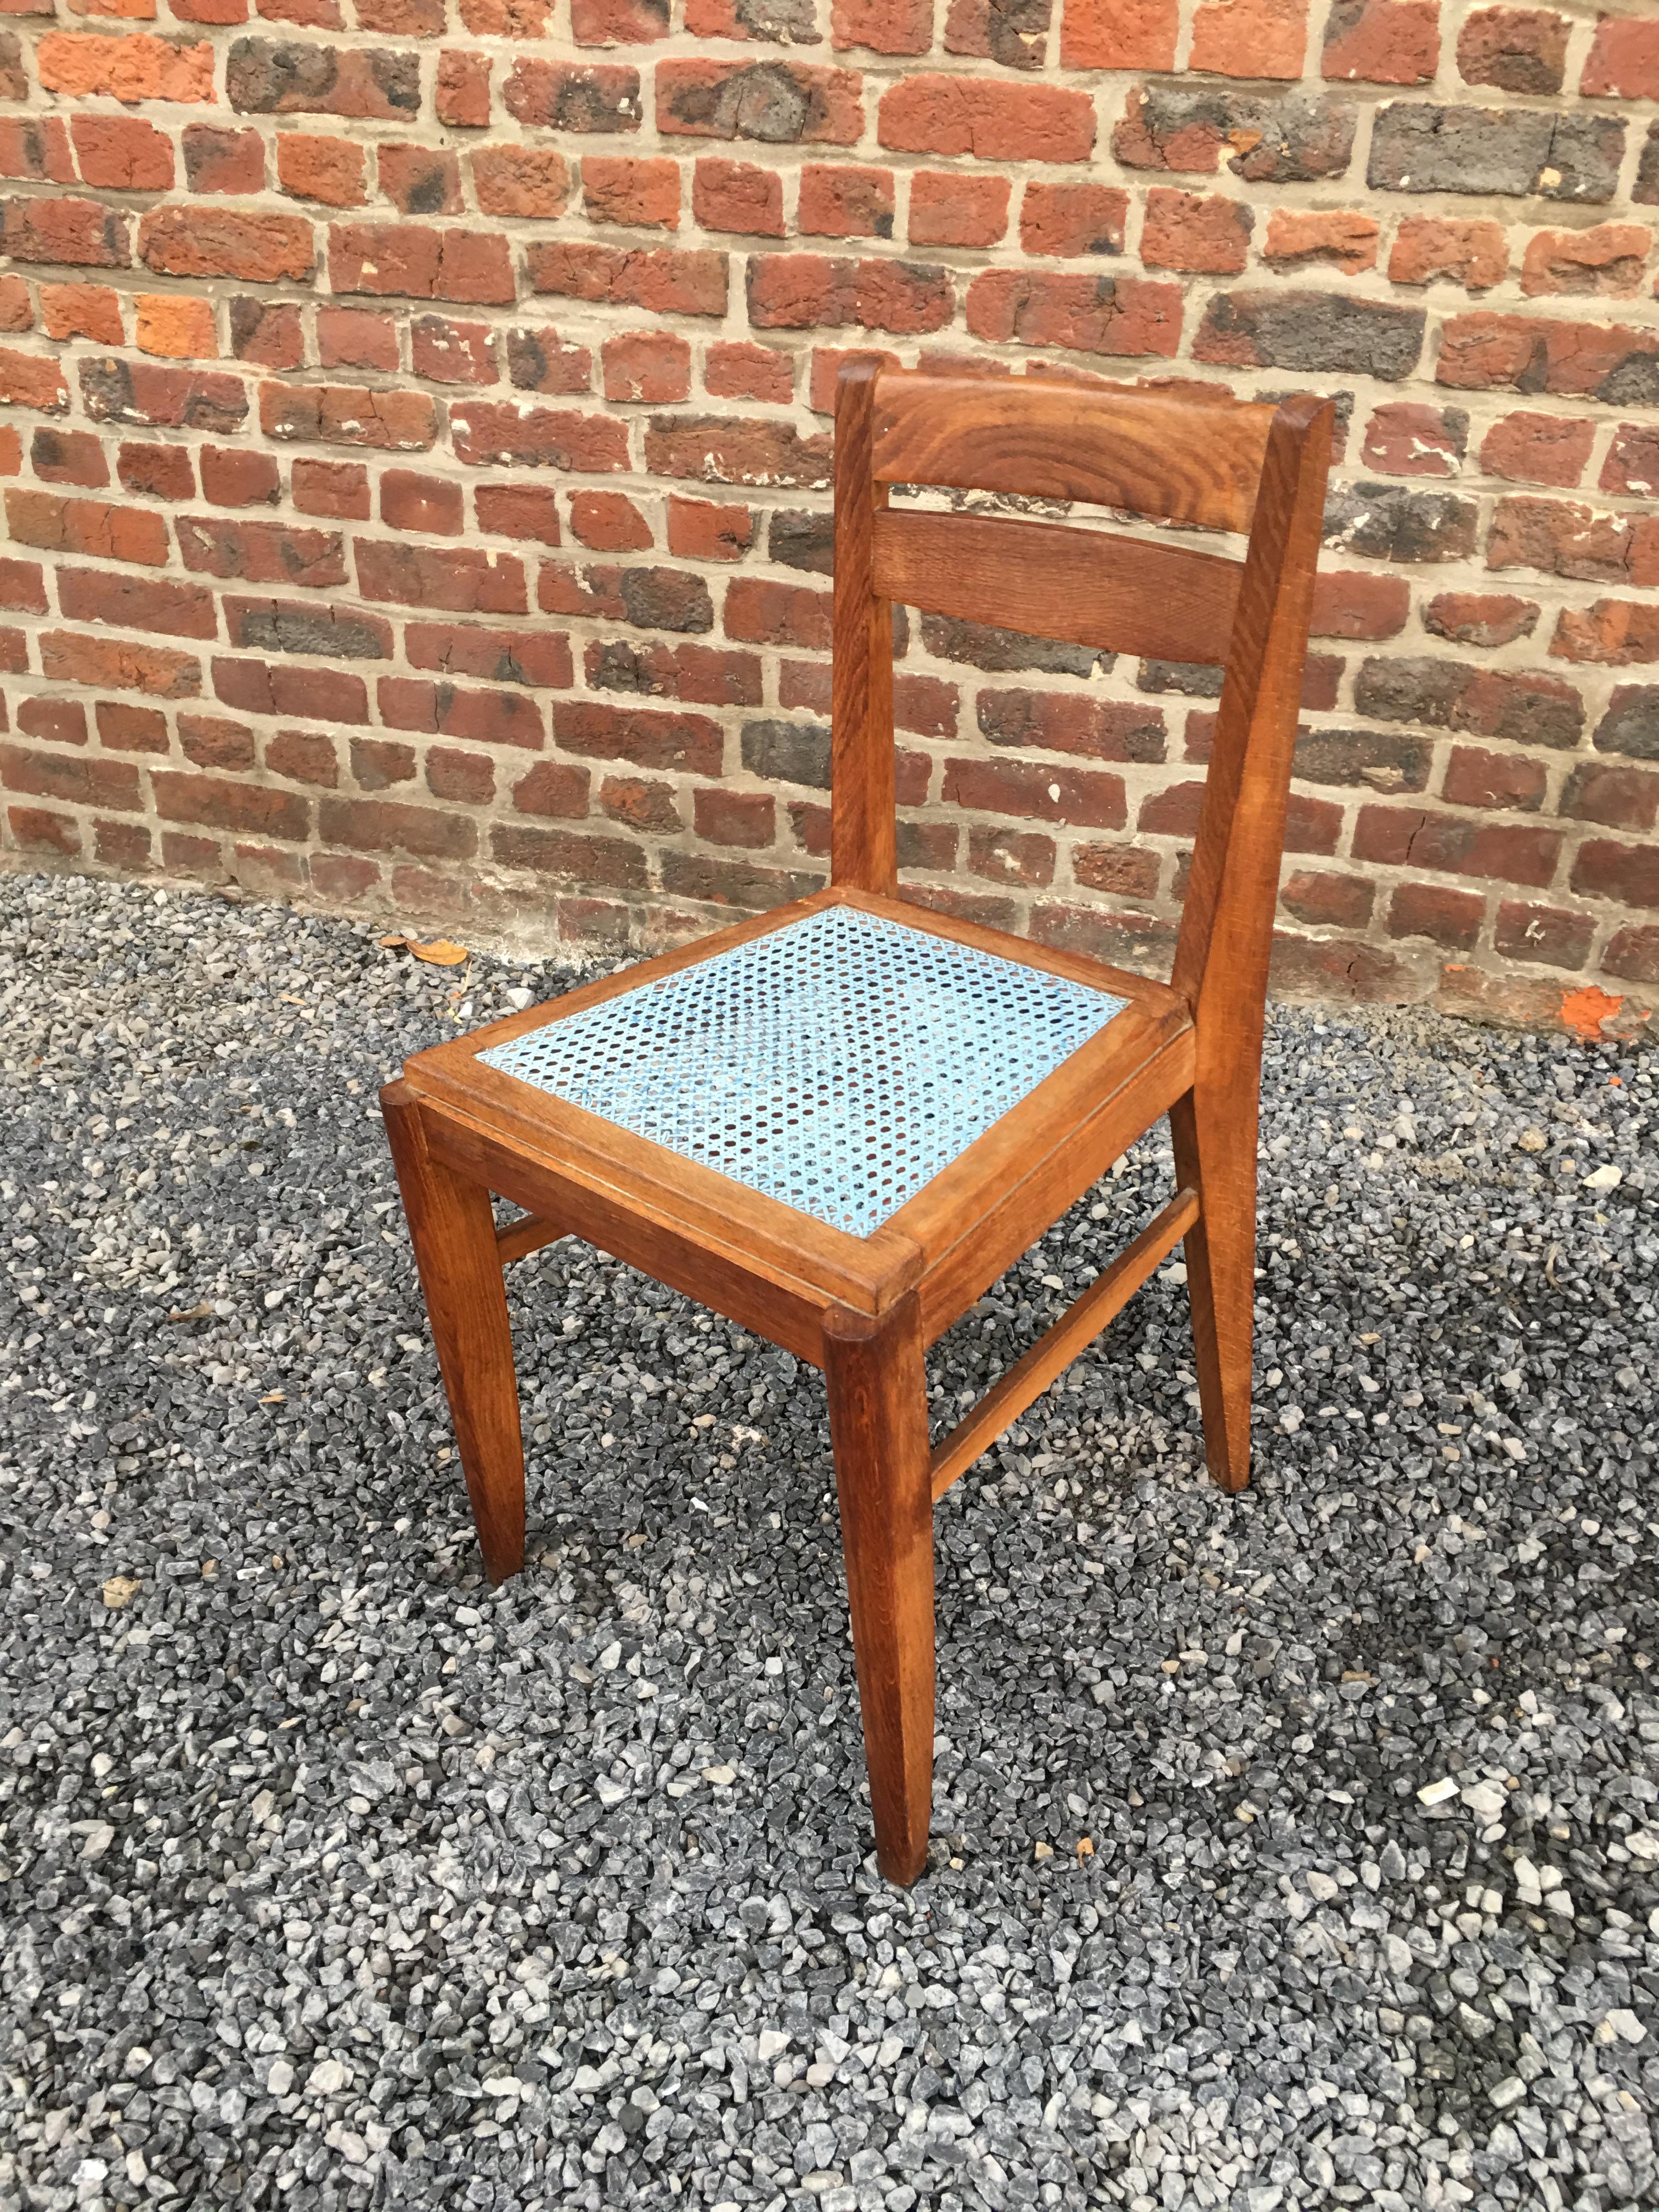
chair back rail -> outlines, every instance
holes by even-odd
[[[832,881],[885,896],[896,891],[891,608],[896,602],[1052,638],[1156,658],[1222,665],[1224,683],[1172,980],[1224,1048],[1229,998],[1245,1010],[1239,1041],[1246,1061],[1260,1028],[1333,422],[1331,403],[1300,395],[1275,406],[1170,394],[1091,390],[1041,378],[985,380],[890,370],[860,357],[842,365],[836,408],[831,823]],[[1243,560],[1064,524],[890,507],[887,487],[897,482],[1085,501],[1147,519],[1249,533]]]

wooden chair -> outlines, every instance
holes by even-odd
[[[912,1882],[927,1857],[934,1718],[933,1504],[1105,1326],[1178,1243],[1184,1243],[1208,1465],[1223,1488],[1241,1488],[1249,1474],[1258,1094],[1267,969],[1329,450],[1331,407],[1309,398],[1273,405],[890,371],[861,359],[842,368],[836,406],[831,872],[827,890],[412,1058],[381,1100],[487,1571],[497,1582],[523,1564],[525,1471],[503,1264],[565,1235],[583,1237],[824,1370],[879,1867],[896,1883]],[[1224,668],[1224,683],[1172,979],[1168,986],[904,902],[896,884],[890,611],[894,602],[1098,647]],[[925,1350],[1163,1114],[1172,1122],[1177,1194],[961,1425],[930,1453]],[[888,507],[892,483],[1038,495],[1249,536],[1243,562],[1190,546],[1034,520]],[[492,1191],[529,1212],[498,1233]]]

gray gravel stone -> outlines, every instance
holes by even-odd
[[[1606,2208],[1654,2201],[1659,2081],[1659,1753],[1654,1056],[1379,1013],[1275,1012],[1266,1081],[1255,1486],[1228,1500],[1203,1475],[1182,1270],[1176,1263],[939,1507],[939,1747],[932,1868],[908,1896],[874,1875],[821,1389],[810,1370],[610,1261],[561,1244],[514,1271],[533,1528],[529,1571],[497,1593],[482,1583],[374,1098],[408,1051],[574,977],[478,958],[466,972],[425,969],[348,924],[138,886],[14,876],[0,881],[7,1124],[0,1314],[0,2207],[53,2212],[130,2206],[823,2207],[839,2212],[1038,2206]],[[1059,1310],[1169,1186],[1168,1146],[1149,1139],[935,1348],[929,1372],[940,1430]]]

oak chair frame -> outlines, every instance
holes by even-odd
[[[1299,396],[1276,406],[1062,384],[924,375],[855,358],[841,369],[836,404],[830,884],[820,892],[413,1057],[381,1102],[487,1573],[498,1583],[524,1562],[525,1464],[504,1267],[562,1236],[582,1237],[824,1370],[879,1867],[896,1883],[912,1882],[927,1859],[934,1722],[933,1504],[1100,1332],[1178,1243],[1184,1243],[1207,1466],[1224,1490],[1248,1480],[1260,1069],[1267,965],[1331,439],[1330,404]],[[481,1063],[480,1051],[839,902],[1115,994],[1126,1007],[869,1237],[852,1236]],[[1111,649],[1224,667],[1223,687],[1172,975],[1168,986],[903,902],[896,882],[891,610],[894,602]],[[944,1441],[930,1451],[924,1352],[1146,1130],[1170,1115],[1176,1194]],[[1183,544],[994,514],[889,507],[893,483],[1040,495],[1249,538],[1242,562]],[[526,1210],[498,1231],[492,1192]]]

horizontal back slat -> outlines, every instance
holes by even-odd
[[[1271,405],[1140,392],[1121,394],[1034,378],[982,380],[889,370],[876,380],[874,474],[876,482],[946,485],[1086,501],[1146,516],[1231,532],[1248,530],[1274,410]]]
[[[1221,665],[1226,655],[1243,568],[1237,561],[1182,547],[1138,541],[1103,532],[1012,519],[887,508],[874,516],[873,586],[878,594],[902,604],[1039,636],[1162,659]]]

